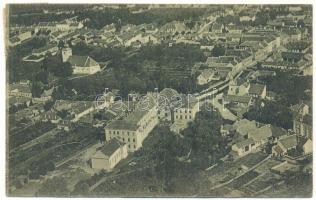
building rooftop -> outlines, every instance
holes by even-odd
[[[10,87],[10,91],[12,91],[17,90],[18,92],[27,93],[31,93],[31,89],[29,85],[14,83],[16,84],[10,84],[9,89]]]
[[[280,139],[279,142],[281,145],[287,149],[295,147],[298,143],[297,142],[297,136],[295,135],[291,135],[285,138]]]
[[[249,92],[248,90],[249,94],[253,94],[260,95],[263,93],[264,89],[266,86],[261,84],[256,84],[250,83]]]
[[[80,56],[74,55],[69,57],[68,61],[72,66],[83,67],[90,67],[99,65],[94,59],[88,56]]]
[[[105,155],[110,157],[112,154],[122,146],[124,145],[124,143],[119,141],[118,139],[114,138],[104,144],[99,150]]]
[[[243,147],[248,146],[255,143],[255,142],[252,138],[248,138],[248,139],[243,140],[235,144],[238,148],[245,148]]]
[[[250,103],[251,99],[251,97],[246,95],[242,96],[234,95],[225,95],[224,98],[224,100],[230,102],[243,103],[247,104]]]

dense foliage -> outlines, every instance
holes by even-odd
[[[252,106],[247,113],[245,113],[244,117],[250,120],[254,120],[259,122],[261,123],[270,124],[288,129],[292,128],[292,123],[293,117],[291,112],[289,108],[283,104],[279,103],[281,102],[265,101],[267,102],[258,103]]]
[[[177,21],[181,21],[190,19],[193,20],[198,19],[198,17],[204,14],[205,9],[197,8],[188,8],[184,9],[180,8],[163,8],[146,11],[145,12],[133,13],[128,9],[124,8],[118,9],[107,8],[100,11],[92,10],[75,13],[79,16],[78,19],[81,20],[88,18],[88,20],[85,25],[90,28],[100,29],[109,24],[114,23],[124,25],[129,24],[133,24],[137,25],[147,23],[154,23],[160,25],[176,20]]]
[[[170,47],[166,44],[162,44],[158,45],[152,46],[151,45],[142,47],[139,51],[133,51],[129,50],[100,48],[89,51],[86,52],[93,57],[104,52],[108,52],[107,56],[101,56],[102,61],[109,59],[111,60],[107,67],[109,69],[89,77],[82,77],[80,80],[76,79],[63,83],[58,92],[58,98],[93,99],[99,94],[104,91],[104,88],[119,89],[121,97],[125,97],[132,91],[136,91],[140,93],[145,93],[148,91],[154,91],[155,87],[161,89],[167,87],[173,88],[182,93],[193,93],[199,89],[196,83],[196,77],[191,75],[191,69],[195,62],[204,61],[206,59],[199,47],[195,45],[176,44]],[[78,92],[77,94],[73,93],[73,88]],[[90,47],[82,47],[86,48]]]

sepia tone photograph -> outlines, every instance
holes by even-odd
[[[313,114],[313,4],[112,4],[29,4],[5,4],[4,26],[6,93],[6,116],[5,159],[6,193],[8,197],[182,197],[199,198],[203,197],[282,198],[311,198],[313,193]]]

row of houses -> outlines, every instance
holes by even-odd
[[[296,151],[300,148],[302,149],[302,155],[309,155],[312,151],[312,143],[310,139],[302,138],[295,134],[293,134],[282,128],[270,125],[262,124],[244,119],[236,122],[232,125],[226,125],[226,127],[222,127],[222,134],[234,134],[234,136],[231,154],[236,157],[241,157],[253,152],[262,150],[266,152],[267,145],[271,145],[271,155],[277,157],[290,156]]]

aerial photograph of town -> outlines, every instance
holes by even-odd
[[[296,197],[313,197],[312,164],[313,139],[312,134],[312,89],[313,72],[312,5],[306,4],[302,5],[190,4],[7,4],[5,13],[6,125],[6,195],[10,197],[246,197],[267,197],[271,198]]]

